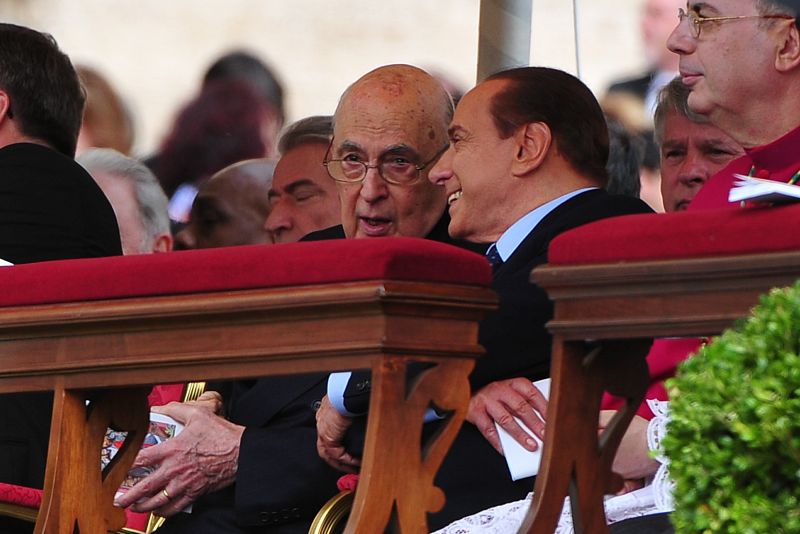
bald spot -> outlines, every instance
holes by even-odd
[[[337,108],[334,122],[335,126],[346,119],[349,124],[359,126],[369,131],[375,126],[369,124],[376,115],[381,117],[381,128],[398,131],[408,131],[410,123],[420,129],[418,143],[435,141],[443,145],[447,138],[446,129],[452,117],[452,100],[440,82],[423,70],[409,65],[391,65],[378,68],[366,74],[349,87],[342,97]]]

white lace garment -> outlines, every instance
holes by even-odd
[[[661,442],[666,433],[666,427],[668,420],[668,401],[648,400],[648,404],[655,416],[650,422],[647,429],[648,448],[657,454],[656,458],[660,465],[651,482],[642,488],[620,496],[607,496],[604,502],[606,517],[609,524],[631,518],[657,513],[672,511],[672,483],[668,477],[668,460],[662,453]],[[517,532],[529,509],[532,499],[532,492],[525,499],[497,506],[458,520],[433,534],[511,534]],[[569,502],[569,498],[566,498],[555,534],[574,534],[573,525]]]

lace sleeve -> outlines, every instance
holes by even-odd
[[[669,460],[663,453],[661,443],[667,431],[667,425],[669,421],[669,402],[647,399],[648,405],[655,416],[648,425],[647,434],[648,448],[655,453],[655,459],[661,464],[653,477],[652,485],[657,509],[664,512],[674,510],[672,495],[675,484],[669,478]]]

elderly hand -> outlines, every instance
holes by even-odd
[[[647,442],[647,428],[650,422],[640,416],[635,415],[622,439],[612,466],[612,470],[622,476],[627,481],[637,481],[654,473],[658,469],[659,463],[649,455],[649,450]],[[617,411],[611,410],[602,410],[600,414],[599,429],[603,430]],[[626,484],[626,488],[630,486],[636,489],[636,485]]]
[[[334,468],[341,471],[351,473],[357,472],[360,465],[360,459],[354,457],[346,451],[343,442],[346,431],[352,424],[352,418],[341,415],[331,403],[326,395],[322,400],[320,407],[316,413],[317,431],[317,449],[320,456],[323,460]]]
[[[151,409],[155,412],[169,416],[185,425],[181,433],[163,443],[140,451],[132,467],[148,467],[155,468],[154,472],[144,478],[117,500],[116,504],[121,507],[132,506],[133,511],[154,513],[167,517],[180,511],[203,494],[228,486],[234,482],[238,466],[239,444],[245,428],[234,424],[214,414],[216,403],[210,397],[190,404],[174,403]]]
[[[537,450],[537,443],[516,423],[514,416],[518,417],[538,438],[543,439],[545,423],[536,413],[534,409],[544,414],[547,408],[547,401],[542,393],[527,378],[514,378],[490,383],[472,396],[466,418],[470,423],[474,424],[498,452],[503,453],[498,433],[494,423],[496,422],[527,450],[533,451]]]
[[[198,406],[204,406],[211,410],[211,412],[217,415],[222,415],[223,401],[222,396],[219,392],[213,391],[205,391],[193,401],[189,401],[187,404]]]

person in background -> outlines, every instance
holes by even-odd
[[[89,148],[111,148],[124,155],[130,155],[134,142],[134,127],[130,112],[122,98],[107,79],[99,71],[87,66],[79,65],[75,67],[86,94],[86,104],[83,115],[83,119],[78,139],[76,154],[79,155]]]
[[[179,250],[185,249],[208,248],[249,244],[264,244],[273,242],[272,235],[264,226],[264,222],[271,210],[268,194],[272,182],[275,163],[267,159],[253,159],[232,164],[218,172],[202,185],[192,205],[188,224],[175,236],[175,248]]]
[[[661,189],[665,210],[669,212],[685,210],[694,198],[710,178],[732,161],[743,156],[745,152],[741,145],[729,135],[714,125],[705,117],[692,112],[688,106],[689,88],[677,77],[661,91],[655,114],[655,138],[661,153]]]
[[[0,22],[0,178],[0,258],[14,264],[62,259],[118,255],[122,253],[119,232],[113,210],[105,196],[86,171],[73,161],[84,104],[84,95],[77,75],[68,57],[62,53],[52,36],[21,26]],[[52,404],[52,392],[38,392],[0,395],[0,481],[42,489],[48,447]],[[3,516],[0,520],[0,532],[11,534],[31,532],[34,525]]]
[[[125,255],[167,252],[172,251],[173,239],[170,230],[167,212],[167,199],[156,178],[144,164],[109,148],[90,148],[78,157],[77,161],[90,173],[110,202],[116,215],[121,234],[122,250]]]
[[[622,125],[622,123],[610,117],[606,117],[609,133],[609,155],[606,167],[609,177],[608,183],[605,188],[609,193],[629,196],[639,198],[641,188],[640,175],[644,154],[644,140],[641,136],[630,131]]]
[[[203,87],[221,80],[237,80],[246,82],[255,88],[257,92],[268,106],[275,110],[277,120],[270,124],[275,129],[267,136],[271,139],[277,140],[279,131],[285,123],[284,94],[284,89],[276,73],[263,61],[254,54],[244,50],[235,50],[224,54],[213,61],[204,74],[202,82]],[[268,150],[269,157],[274,156],[274,151]]]
[[[298,121],[287,128],[279,142],[280,159],[277,164],[268,196],[271,209],[264,226],[272,235],[275,243],[285,243],[298,241],[309,233],[341,224],[340,203],[335,183],[330,177],[322,163],[332,138],[332,116],[313,116]]]
[[[215,173],[227,166],[246,159],[273,157],[275,124],[278,112],[267,104],[250,84],[235,80],[208,83],[198,95],[181,110],[163,144],[153,170],[170,200],[170,218],[174,221],[186,223],[192,203],[199,187]]]

